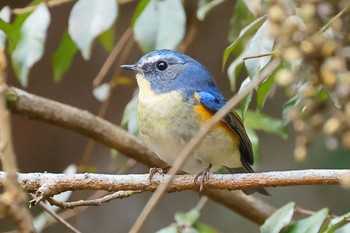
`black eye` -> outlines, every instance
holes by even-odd
[[[165,71],[163,70],[167,69],[168,65],[166,62],[162,61],[158,61],[156,64],[157,69],[161,71]]]

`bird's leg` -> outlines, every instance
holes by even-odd
[[[195,184],[200,176],[201,176],[199,192],[201,194],[204,190],[204,186],[205,182],[207,182],[209,180],[210,170],[212,166],[212,164],[208,164],[210,165],[205,169],[196,175],[194,180]]]
[[[163,176],[164,178],[164,174],[172,167],[170,166],[169,166],[162,168],[158,168],[154,167],[150,168],[149,173],[149,178],[148,176],[149,182],[151,182],[154,175],[159,174]]]

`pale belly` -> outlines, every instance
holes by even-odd
[[[182,98],[178,93],[174,92],[173,93],[164,95],[147,96],[147,98],[139,97],[138,110],[138,122],[141,135],[148,146],[164,161],[172,165],[182,150],[188,142],[198,131],[202,123],[201,120],[193,110],[191,104],[183,104]],[[189,173],[199,173],[212,164],[212,171],[218,170],[221,166],[225,166],[233,168],[242,167],[240,160],[240,154],[233,137],[228,136],[227,129],[220,127],[215,127],[203,140],[192,155],[188,159],[182,169]]]

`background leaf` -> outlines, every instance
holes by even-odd
[[[253,21],[254,21],[255,17],[250,11],[246,4],[243,0],[237,0],[234,7],[232,17],[230,21],[230,25],[229,32],[228,40],[231,42],[235,40],[238,36],[243,28],[245,27]]]
[[[260,228],[260,233],[279,233],[283,228],[287,226],[291,223],[294,212],[295,203],[293,202],[289,202],[289,203],[280,208],[269,217]]]
[[[253,37],[250,43],[248,50],[246,54],[248,56],[263,54],[270,52],[271,52],[274,44],[274,39],[268,37],[267,32],[269,27],[268,22],[269,21],[265,21]],[[263,68],[268,64],[271,59],[271,56],[263,56],[265,57],[255,58],[245,60],[245,65],[247,69],[249,77],[252,79],[256,77]]]
[[[272,73],[267,79],[258,86],[257,93],[257,105],[259,110],[262,110],[264,104],[266,99],[269,95],[269,94],[275,85],[275,76],[278,72],[283,66],[281,63]]]
[[[181,0],[174,0],[170,1],[150,1],[136,20],[133,29],[135,38],[144,53],[150,52],[155,49],[170,49],[175,50],[184,37],[186,25],[186,17]]]
[[[241,118],[244,119],[245,117],[245,113],[247,112],[249,104],[250,104],[252,97],[253,93],[252,91],[244,97],[240,102]],[[244,89],[251,83],[251,80],[248,76],[242,83],[238,93],[239,93]]]
[[[97,0],[79,0],[73,7],[71,13],[69,17],[69,28],[68,26],[69,33],[72,39],[76,44],[85,59],[88,60],[91,55],[91,48],[93,40],[99,35],[109,29],[113,24],[116,19],[118,10],[117,3],[115,0],[105,0],[101,1]]]
[[[138,97],[138,93],[136,90],[135,92],[132,99],[129,102],[125,108],[123,114],[121,124],[121,126],[125,128],[131,133],[134,135],[138,136],[139,134],[139,130],[137,120],[137,107]]]
[[[105,100],[108,96],[110,92],[110,88],[111,88],[109,84],[108,83],[104,83],[98,86],[93,89],[93,94],[95,98],[101,102]]]
[[[78,50],[67,31],[65,31],[61,40],[60,44],[58,48],[55,52],[52,59],[52,63],[54,75],[54,81],[57,82],[61,80],[63,76],[70,66],[72,62],[74,56]]]
[[[178,212],[175,214],[175,218],[176,222],[180,225],[192,226],[195,222],[197,222],[200,216],[200,212],[198,210],[194,209],[191,210],[187,212]]]
[[[294,224],[289,227],[286,231],[286,233],[319,233],[320,230],[328,214],[328,209],[324,208],[311,216],[305,219],[300,220],[298,221]]]
[[[197,18],[201,21],[203,21],[208,13],[216,6],[225,1],[223,0],[210,0],[212,1],[204,0],[200,0],[198,3],[199,6],[196,14]]]
[[[229,56],[233,53],[237,56],[238,56],[243,52],[244,44],[249,37],[255,33],[258,29],[264,22],[266,17],[264,16],[255,20],[247,26],[240,32],[239,36],[230,46],[225,49],[223,56],[222,69],[224,69],[226,63]]]
[[[104,32],[98,37],[99,41],[102,46],[107,52],[111,52],[114,46],[115,42],[115,37],[116,29],[114,25],[113,26],[108,29],[108,30]]]
[[[284,125],[282,121],[278,119],[276,119],[267,115],[255,112],[249,111],[247,111],[245,117],[244,123],[246,127],[256,130],[261,130],[268,133],[272,133],[277,135],[285,139],[286,139],[288,135],[285,129]]]
[[[32,13],[25,21],[22,26],[20,32],[20,39],[12,55],[12,59],[15,71],[18,77],[20,82],[23,86],[27,86],[29,72],[32,66],[42,57],[44,50],[44,44],[46,39],[47,31],[50,21],[50,15],[46,5],[42,3]]]
[[[2,22],[0,22],[0,49],[4,50],[6,41],[6,36],[4,32],[1,30],[5,30],[2,28],[6,28],[6,24],[9,22],[10,18],[10,8],[7,6],[6,6],[2,8],[0,12],[0,20],[1,18]]]
[[[350,230],[350,222],[349,224],[350,213],[348,213],[346,214],[332,219],[327,226],[323,232],[327,233],[331,233],[335,232],[335,229],[340,228],[348,223],[349,227],[349,232]]]
[[[134,12],[134,14],[131,21],[131,25],[133,28],[136,21],[141,14],[144,10],[147,5],[150,1],[151,0],[140,0]]]

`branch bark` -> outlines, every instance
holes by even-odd
[[[10,110],[14,113],[34,119],[52,124],[84,135],[108,147],[114,148],[124,155],[134,159],[143,164],[150,167],[164,167],[168,166],[164,162],[157,158],[155,154],[142,144],[140,140],[122,129],[86,111],[38,96],[29,93],[13,87],[8,87],[6,94],[7,103]],[[266,218],[273,213],[275,209],[271,206],[259,199],[242,195],[238,193],[219,191],[208,191],[205,194],[215,201],[224,205],[230,209],[258,224],[263,223]],[[249,210],[254,209],[254,211]]]
[[[135,191],[154,191],[160,184],[166,180],[168,175],[155,174],[150,182],[149,179],[149,174],[135,174],[121,175],[99,174],[88,173],[82,174],[65,174],[43,173],[17,173],[18,180],[23,189],[29,192],[38,192],[42,195],[47,196],[52,196],[65,191],[90,190],[101,190],[113,192],[128,190]],[[279,171],[256,173],[232,174],[211,174],[205,184],[206,191],[217,189],[224,190],[239,190],[247,188],[272,187],[316,185],[340,185],[344,179],[350,177],[350,169],[339,169],[335,170],[323,169],[311,169],[309,170]],[[166,191],[173,192],[188,190],[193,190],[197,191],[200,185],[200,181],[195,181],[195,175],[175,175],[173,180]],[[6,179],[6,172],[0,172],[0,186],[3,186]]]
[[[343,180],[350,178],[350,169],[338,170],[320,170],[305,170],[287,171],[269,172],[249,174],[211,174],[209,180],[206,182],[204,194],[226,206],[232,209],[232,200],[238,201],[240,207],[239,213],[250,216],[257,223],[261,224],[271,215],[273,209],[258,199],[245,195],[240,192],[225,192],[222,190],[236,190],[244,188],[273,187],[311,185],[333,185],[342,184]],[[48,198],[65,191],[88,190],[103,190],[111,192],[115,192],[127,190],[141,192],[155,191],[159,184],[165,181],[168,175],[162,175],[156,174],[149,182],[149,174],[135,175],[81,174],[75,174],[71,175],[46,173],[17,173],[18,180],[25,191],[36,193],[36,197],[35,201],[40,201]],[[168,188],[168,192],[172,192],[188,190],[198,190],[200,183],[194,183],[195,175],[176,175]],[[0,172],[0,186],[3,186],[6,180],[6,172]]]

